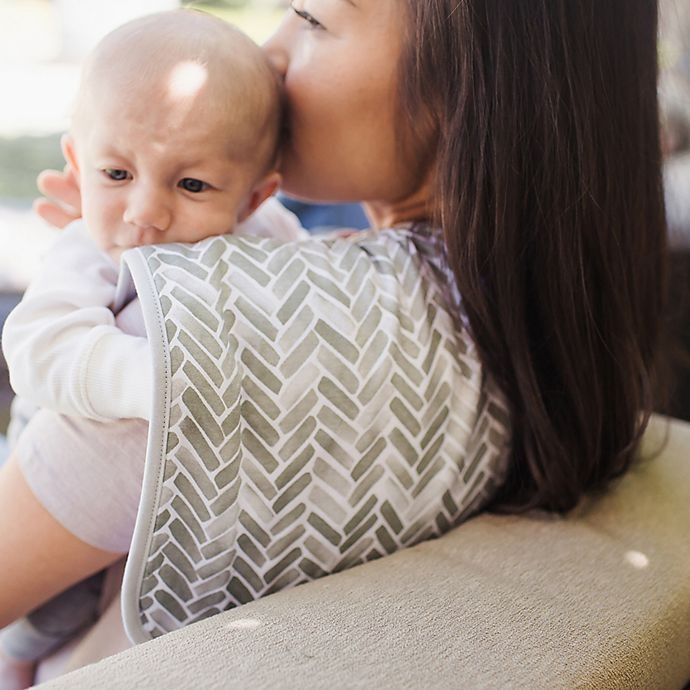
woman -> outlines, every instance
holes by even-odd
[[[495,380],[508,404],[511,431],[509,463],[499,492],[485,491],[483,504],[514,511],[537,507],[565,512],[585,491],[601,487],[628,468],[651,409],[652,377],[662,299],[664,244],[656,97],[656,3],[652,0],[537,0],[529,3],[500,0],[333,0],[297,0],[266,49],[283,79],[287,93],[289,137],[282,160],[285,191],[301,198],[326,201],[365,200],[373,226],[411,232],[442,227],[445,249],[438,245],[438,278],[457,310],[457,328],[473,335],[487,379]],[[83,541],[34,495],[18,455],[0,474],[0,525],[5,496],[14,495],[13,530],[0,539],[0,562],[14,564],[0,573],[0,626],[72,583],[118,559],[119,552]],[[86,494],[90,520],[121,529],[112,508],[99,515],[118,463],[98,459],[124,442],[144,453],[144,430],[125,422],[92,431],[96,470],[104,495]],[[78,197],[69,178],[44,177],[45,191],[63,205],[43,204],[43,213],[59,226],[78,214]],[[18,496],[25,517],[16,521]]]

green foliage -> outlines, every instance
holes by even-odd
[[[0,198],[29,199],[34,199],[38,195],[35,181],[38,173],[45,168],[56,168],[61,169],[64,165],[60,147],[60,133],[43,136],[25,136],[0,138]]]
[[[250,4],[250,0],[205,0],[204,4],[211,8],[218,8],[222,9],[227,8],[241,8],[246,6]]]
[[[219,17],[224,20],[236,25],[259,43],[263,42],[273,31],[286,11],[284,7],[267,6],[263,5],[257,6],[249,0],[205,0],[201,1],[184,1],[183,6],[202,10]]]

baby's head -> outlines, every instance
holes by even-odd
[[[150,16],[129,23],[111,33],[99,44],[85,66],[70,133],[63,140],[63,149],[78,178],[81,190],[83,215],[88,229],[99,246],[116,257],[128,247],[162,242],[191,242],[210,236],[228,233],[274,191],[280,179],[275,170],[280,124],[280,98],[278,82],[260,48],[237,29],[209,15],[190,11],[175,11]]]

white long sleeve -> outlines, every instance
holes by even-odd
[[[145,337],[124,333],[117,324],[111,308],[115,299],[118,271],[113,261],[93,244],[81,222],[76,222],[63,232],[46,256],[40,273],[29,287],[23,299],[7,318],[2,337],[2,347],[8,366],[11,384],[16,393],[37,405],[63,413],[104,421],[112,419],[137,417],[149,419],[152,390],[152,364],[148,342]]]

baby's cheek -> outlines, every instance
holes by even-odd
[[[91,221],[85,216],[84,220],[85,220],[89,235],[98,248],[105,252],[109,252],[114,245],[113,236],[99,221],[101,219],[91,219]]]
[[[203,206],[197,204],[178,226],[179,231],[175,241],[188,242],[196,242],[209,237],[232,233],[237,222],[238,208],[239,203],[225,198],[223,201]]]
[[[116,238],[121,221],[116,212],[103,196],[94,190],[92,194],[87,196],[84,200],[83,209],[83,217],[88,233],[96,245],[102,250],[107,252],[116,244]]]
[[[238,218],[245,203],[245,199],[236,199],[217,209],[213,215],[212,222],[208,225],[213,228],[213,235],[219,235],[230,234],[234,232],[238,223]]]

